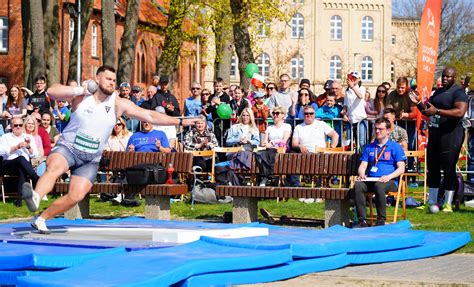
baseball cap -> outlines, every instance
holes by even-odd
[[[304,79],[301,80],[300,85],[301,87],[302,84],[306,84],[311,85],[311,84],[309,79],[304,78]]]
[[[324,90],[330,90],[332,87],[332,85],[334,81],[332,80],[327,80],[324,85]]]
[[[135,87],[134,85],[131,89],[131,91],[140,92],[142,91],[140,86],[135,85]]]
[[[357,78],[361,78],[361,77],[358,71],[353,71],[352,70],[351,75]]]
[[[130,88],[130,84],[127,82],[122,82],[119,87],[122,88],[122,87],[126,87]]]
[[[260,98],[264,97],[264,94],[263,93],[258,91],[259,92],[255,92],[254,95],[254,99]]]
[[[161,75],[163,76],[160,76],[160,81],[158,82],[163,83],[169,83],[169,77],[165,75]]]

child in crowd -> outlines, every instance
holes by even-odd
[[[336,122],[332,120],[342,117],[340,114],[342,109],[340,105],[336,105],[336,96],[333,92],[329,92],[327,96],[326,100],[323,106],[320,107],[316,112],[316,118],[318,118],[326,121],[340,136],[341,139],[341,129],[342,121],[338,121]]]
[[[259,130],[260,134],[260,142],[262,142],[265,136],[265,132],[267,128],[267,119],[269,115],[270,111],[268,107],[264,102],[265,98],[263,92],[258,92],[254,94],[255,104],[252,108],[252,110],[255,116],[255,120]]]

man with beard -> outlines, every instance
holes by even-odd
[[[48,94],[55,100],[66,100],[71,103],[72,111],[70,122],[63,132],[58,142],[47,159],[47,170],[40,178],[34,190],[29,183],[24,184],[22,193],[30,211],[34,212],[38,209],[41,198],[52,190],[57,178],[70,169],[71,177],[68,193],[54,202],[50,207],[33,220],[32,226],[41,233],[50,233],[44,221],[53,218],[57,215],[66,211],[82,200],[92,187],[97,174],[99,162],[104,148],[118,118],[123,115],[143,121],[161,125],[181,125],[186,126],[194,124],[195,119],[183,119],[173,118],[157,112],[140,108],[130,101],[119,97],[115,92],[116,76],[115,69],[109,66],[103,66],[98,69],[96,74],[97,90],[91,87],[93,82],[88,82],[82,87],[72,87],[55,84],[48,90]]]

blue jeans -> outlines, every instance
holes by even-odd
[[[364,147],[367,143],[367,139],[368,123],[366,119],[364,119],[357,123],[353,124],[352,125],[352,129],[354,132],[353,134],[354,142],[357,143],[357,149],[361,151],[362,151]]]

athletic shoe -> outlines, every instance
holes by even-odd
[[[34,228],[41,234],[49,234],[51,233],[49,229],[48,229],[46,225],[45,220],[39,217],[35,217],[30,225]]]
[[[361,220],[359,223],[352,227],[355,228],[364,228],[368,227],[368,223],[364,220]]]
[[[424,204],[419,206],[414,209],[421,210],[422,210],[426,211],[430,209],[428,207],[430,206],[426,203]]]
[[[375,222],[375,226],[384,226],[385,225],[385,221],[382,219],[377,219],[376,224]]]
[[[33,189],[30,183],[29,182],[25,182],[22,187],[22,196],[26,203],[27,207],[28,208],[30,212],[34,212],[38,210],[40,203],[40,195],[36,192]]]
[[[453,212],[452,205],[445,203],[442,207],[442,212],[448,213],[452,213]]]

